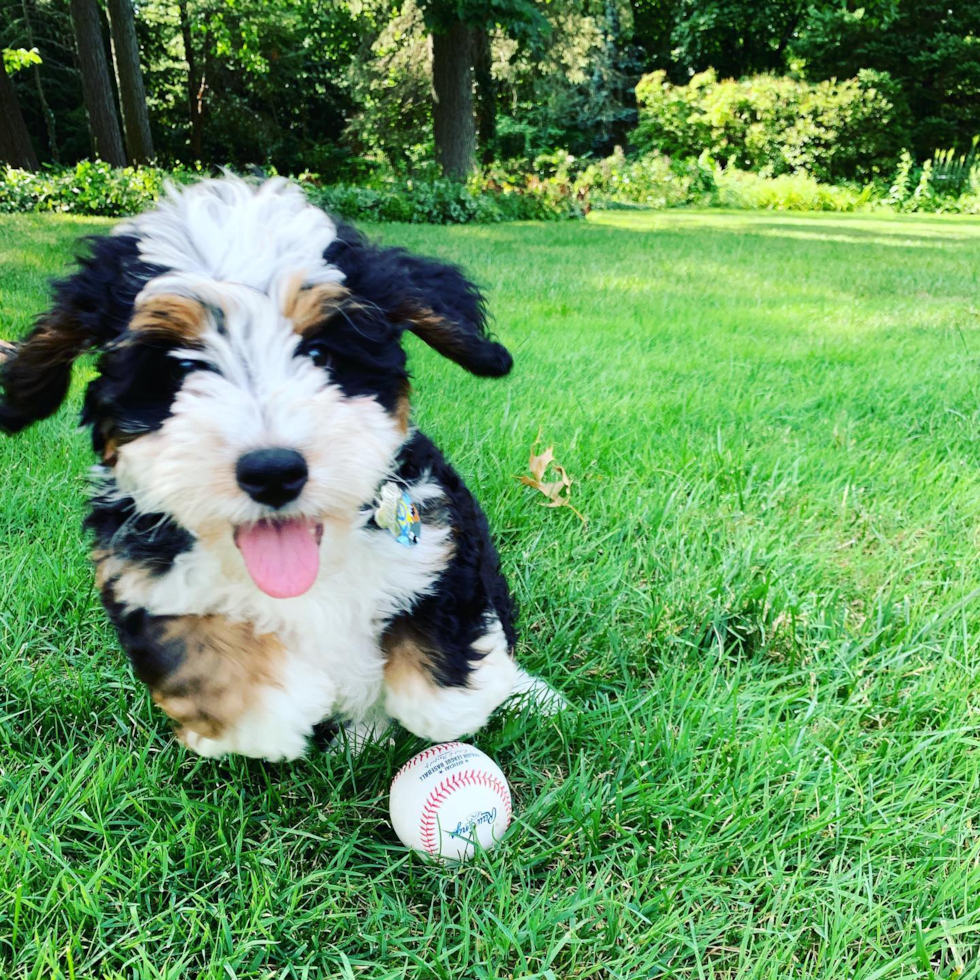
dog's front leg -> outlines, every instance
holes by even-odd
[[[385,708],[387,713],[415,735],[434,741],[453,740],[475,732],[485,725],[491,715],[519,686],[523,674],[511,655],[504,633],[498,622],[494,622],[483,636],[473,643],[465,678],[460,682],[447,682],[445,672],[439,669],[440,658],[448,655],[414,632],[410,624],[385,639]]]
[[[104,601],[136,673],[150,688],[153,699],[177,724],[177,737],[185,746],[202,755],[211,757],[234,753],[272,760],[294,759],[304,754],[313,725],[322,718],[333,697],[322,677],[310,678],[275,634],[256,634],[249,623],[235,623],[222,616],[154,616],[143,609],[120,606],[107,594]]]

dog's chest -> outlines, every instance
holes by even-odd
[[[144,608],[153,615],[221,615],[234,622],[250,623],[257,634],[275,634],[285,650],[284,683],[308,688],[326,710],[361,716],[379,697],[384,665],[379,640],[387,621],[432,591],[451,554],[448,528],[424,526],[419,544],[407,548],[390,534],[364,528],[335,528],[327,525],[321,545],[321,568],[315,584],[303,597],[276,600],[260,592],[250,580],[232,541],[200,542],[176,559],[169,571],[155,577],[133,571],[118,576],[116,594],[127,605]]]

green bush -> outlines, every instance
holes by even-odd
[[[908,111],[888,74],[863,69],[856,78],[841,81],[831,80],[812,84],[785,77],[761,75],[739,81],[719,81],[713,69],[694,75],[687,85],[672,85],[662,70],[644,76],[637,86],[639,122],[632,139],[642,152],[658,151],[677,158],[696,158],[705,151],[722,164],[774,176],[803,170],[823,182],[875,179],[893,170],[908,139]]]
[[[551,220],[582,217],[585,209],[568,187],[533,176],[504,184],[487,177],[475,177],[466,184],[441,178],[403,179],[375,177],[369,187],[346,184],[321,185],[315,175],[305,174],[299,177],[312,201],[341,218],[443,224],[521,220]],[[49,211],[109,216],[132,214],[148,207],[160,196],[167,180],[186,181],[200,175],[189,171],[167,171],[152,167],[115,169],[102,162],[85,162],[64,170],[51,169],[36,173],[7,167],[0,171],[0,212]]]
[[[346,219],[441,224],[490,223],[515,220],[558,220],[582,217],[586,210],[570,191],[532,176],[513,183],[496,179],[492,175],[471,178],[466,184],[442,178],[390,180],[381,186],[367,187],[339,184],[308,188],[308,194],[319,206]]]
[[[82,161],[72,168],[44,170],[38,173],[6,167],[0,173],[0,212],[55,211],[91,215],[118,216],[135,213],[151,205],[160,195],[168,178],[180,181],[191,179],[193,173],[185,171],[167,171],[151,167],[115,169],[103,162]]]
[[[658,208],[665,208],[700,203],[706,204],[714,187],[714,167],[705,155],[697,161],[676,161],[657,153],[650,153],[640,157],[626,157],[622,150],[618,148],[612,156],[587,166],[578,177],[575,184],[594,208],[603,208],[630,205]]]
[[[845,185],[830,185],[822,183],[807,173],[785,174],[774,177],[729,168],[716,173],[716,188],[712,200],[713,205],[726,208],[804,211],[825,211],[846,212],[864,209],[876,200],[874,185],[869,184],[861,188]]]
[[[980,156],[975,138],[970,153],[957,155],[954,150],[936,151],[932,159],[917,166],[909,152],[904,150],[884,203],[895,210],[910,212],[922,211],[931,212],[980,214]]]

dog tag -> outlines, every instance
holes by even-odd
[[[410,547],[418,544],[420,539],[421,521],[418,509],[408,495],[394,483],[388,482],[381,487],[378,505],[374,513],[375,522],[394,536],[397,542],[405,546]]]

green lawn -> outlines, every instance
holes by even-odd
[[[375,229],[385,240],[461,260],[488,289],[500,336],[516,354],[516,372],[504,382],[477,381],[413,342],[418,422],[443,445],[485,504],[522,610],[521,660],[572,697],[577,709],[554,719],[504,716],[473,740],[497,759],[514,787],[517,819],[503,846],[460,869],[431,868],[402,851],[385,820],[390,775],[420,744],[407,734],[354,760],[315,753],[300,765],[198,761],[173,744],[167,724],[134,681],[101,615],[79,529],[88,448],[73,407],[20,439],[0,441],[0,664],[0,976],[14,978],[311,978],[804,978],[976,977],[980,971],[980,469],[980,220],[678,212],[599,214],[583,225]],[[63,269],[75,235],[108,227],[96,221],[7,216],[0,219],[0,334],[19,334],[45,302],[45,278]],[[573,500],[589,519],[546,508],[517,480],[538,432],[576,479]]]

